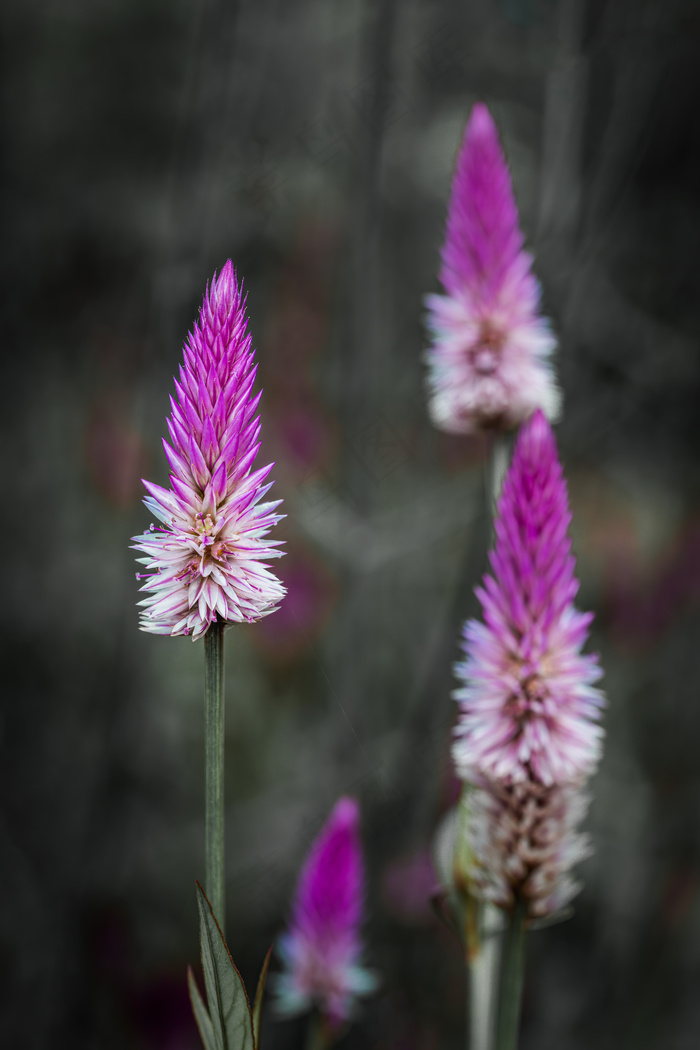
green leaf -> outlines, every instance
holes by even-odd
[[[255,998],[253,1012],[253,1027],[256,1050],[259,1044],[259,1037],[263,998],[265,986],[272,950],[272,945],[268,950],[260,973]]]
[[[216,1050],[255,1050],[252,1015],[244,983],[231,957],[227,946],[209,903],[199,883],[197,883],[197,893],[200,927],[200,943],[205,985]]]
[[[191,967],[188,967],[187,976],[189,993],[197,1025],[205,1050],[217,1050],[217,1045],[215,1039],[212,1023],[196,983]]]
[[[457,809],[457,827],[454,845],[453,874],[455,884],[458,889],[468,886],[474,866],[474,857],[467,831],[469,822],[471,805],[471,797],[475,789],[470,783],[464,782]]]
[[[449,894],[441,889],[431,895],[429,901],[436,916],[456,937],[462,948],[466,950],[463,933],[464,929],[463,910],[459,898],[454,894]]]
[[[433,861],[442,889],[442,898],[434,903],[438,916],[454,929],[465,950],[469,964],[478,959],[482,946],[484,906],[472,892],[472,878],[475,865],[475,860],[467,832],[474,788],[470,784],[464,783],[458,804],[446,813],[437,829],[433,842]]]

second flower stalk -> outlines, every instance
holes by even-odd
[[[169,490],[145,481],[149,495],[144,502],[162,523],[134,539],[144,565],[141,628],[157,634],[204,636],[205,654],[205,888],[221,929],[225,924],[224,805],[224,630],[230,623],[254,621],[274,611],[286,591],[265,562],[280,556],[279,541],[267,539],[267,533],[281,518],[275,511],[280,502],[261,502],[271,485],[265,481],[272,465],[253,471],[253,463],[260,447],[260,417],[256,414],[260,396],[252,393],[256,370],[245,310],[245,302],[230,259],[207,288],[198,318],[186,342],[167,425],[171,442],[162,441],[171,472]]]

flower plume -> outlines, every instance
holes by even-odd
[[[330,1027],[335,1028],[351,1016],[355,997],[373,991],[377,983],[374,975],[360,965],[362,946],[360,934],[363,906],[363,868],[359,829],[359,807],[356,799],[344,797],[339,800],[307,856],[297,884],[288,931],[280,940],[279,949],[285,968],[276,983],[278,1013],[289,1016],[306,1011],[314,1005],[320,1009]]]
[[[474,105],[458,155],[449,204],[440,278],[447,295],[429,295],[426,300],[432,344],[427,353],[430,416],[438,428],[457,433],[469,433],[488,428],[506,429],[515,426],[540,407],[552,419],[557,413],[560,399],[549,360],[556,343],[547,320],[539,314],[540,287],[531,270],[532,258],[525,252],[511,180],[493,119],[483,102]]]
[[[578,588],[568,530],[570,519],[566,488],[552,430],[540,410],[521,429],[497,507],[495,548],[490,555],[491,570],[477,590],[485,621],[468,620],[464,632],[465,660],[454,669],[463,685],[454,692],[461,709],[452,753],[459,773],[464,779],[477,780],[481,777],[509,784],[531,780],[546,786],[579,782],[591,773],[599,757],[603,730],[597,725],[604,697],[593,685],[602,675],[596,657],[580,653],[593,615],[577,611],[572,603]]]
[[[187,339],[167,423],[170,441],[162,441],[171,472],[169,490],[144,480],[149,495],[143,501],[163,525],[134,538],[134,547],[146,556],[138,559],[147,569],[141,589],[148,595],[141,601],[141,629],[157,634],[202,636],[213,622],[253,621],[272,612],[286,592],[264,562],[279,555],[279,541],[265,539],[269,529],[281,519],[274,512],[280,502],[260,502],[272,485],[264,483],[272,464],[253,472],[252,465],[259,448],[260,418],[256,413],[260,396],[252,393],[256,370],[243,297],[230,259],[207,288],[199,317]]]

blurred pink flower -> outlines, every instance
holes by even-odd
[[[549,359],[557,343],[547,320],[540,315],[540,287],[531,270],[532,257],[525,252],[511,180],[492,117],[483,102],[474,105],[457,160],[449,204],[440,278],[447,295],[429,295],[426,300],[432,344],[427,353],[430,418],[438,428],[457,433],[469,433],[490,427],[502,429],[515,426],[540,406],[551,419],[557,415],[560,399]]]
[[[296,542],[291,545],[286,557],[280,566],[279,575],[286,592],[286,598],[275,617],[264,619],[254,633],[254,643],[270,661],[280,664],[312,656],[314,643],[326,624],[336,599],[337,584],[328,567],[319,557]]]
[[[259,502],[272,485],[263,483],[273,464],[250,473],[259,447],[260,419],[255,414],[261,395],[251,396],[256,370],[242,295],[230,259],[207,289],[199,317],[185,347],[179,380],[175,380],[177,400],[171,398],[172,413],[167,423],[172,444],[162,441],[171,470],[169,491],[144,480],[149,495],[143,502],[165,526],[135,537],[135,548],[147,556],[138,560],[148,568],[142,590],[149,594],[142,602],[141,629],[157,634],[202,636],[214,620],[226,622],[253,621],[274,611],[285,590],[264,562],[280,555],[277,541],[265,539],[269,529],[281,519],[274,511],[280,502]]]
[[[278,947],[285,969],[277,978],[275,986],[277,1011],[282,1015],[291,1016],[317,1005],[332,1030],[352,1015],[355,997],[373,992],[377,983],[375,975],[360,965],[362,946],[360,934],[363,905],[363,868],[359,829],[359,806],[355,798],[343,797],[337,803],[323,829],[313,844],[302,869],[295,894],[288,932],[280,939]]]
[[[552,430],[540,410],[520,430],[497,508],[495,549],[489,554],[493,575],[487,575],[476,592],[482,605],[484,622],[469,620],[464,629],[465,660],[454,668],[463,685],[453,693],[461,708],[452,755],[461,778],[475,781],[482,777],[507,783],[534,781],[544,785],[576,783],[591,773],[599,757],[603,732],[598,723],[604,696],[593,685],[602,675],[596,656],[581,653],[593,614],[577,612],[572,602],[578,589],[568,529],[570,518],[566,488]]]
[[[337,439],[334,423],[325,413],[313,395],[307,392],[298,392],[292,399],[288,391],[284,395],[280,392],[268,402],[269,425],[266,429],[266,448],[273,449],[277,465],[289,474],[291,483],[298,486],[300,476],[304,479],[324,468],[336,453]]]
[[[119,508],[127,508],[137,501],[140,494],[140,476],[147,466],[147,454],[141,435],[133,427],[119,397],[111,389],[110,396],[96,399],[87,425],[85,445],[85,460],[92,483],[103,498]]]
[[[621,538],[626,541],[623,549],[608,545],[613,549],[605,550],[605,581],[607,586],[611,632],[615,641],[628,647],[644,648],[667,629],[674,619],[697,605],[700,598],[700,518],[696,517],[684,523],[656,564],[645,572],[639,555],[628,535]],[[608,537],[614,529],[606,522]]]
[[[408,922],[423,923],[427,921],[434,921],[434,914],[429,900],[439,886],[430,852],[427,848],[406,857],[393,860],[384,870],[382,880],[383,895],[387,908],[397,917]]]

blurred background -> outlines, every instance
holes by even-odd
[[[457,794],[449,763],[452,673],[461,621],[477,611],[471,588],[485,566],[484,442],[441,435],[426,421],[421,300],[436,283],[449,177],[472,102],[485,99],[497,120],[513,174],[522,222],[561,347],[556,361],[566,401],[558,436],[570,487],[583,608],[596,610],[592,642],[606,670],[606,748],[587,825],[597,850],[580,872],[585,884],[572,920],[530,935],[522,1050],[691,1050],[700,1032],[700,411],[700,8],[695,0],[299,0],[4,0],[0,14],[3,41],[2,290],[4,461],[7,469],[0,780],[0,1045],[13,1049],[193,1050],[199,1045],[186,994],[185,967],[199,958],[194,883],[203,867],[203,646],[138,632],[136,566],[128,538],[149,525],[139,479],[168,480],[160,442],[174,373],[208,279],[230,257],[244,278],[263,394],[263,463],[275,459],[273,496],[284,497],[286,554],[278,569],[290,593],[278,614],[227,633],[227,859],[229,943],[249,988],[285,919],[301,859],[340,793],[361,799],[368,872],[366,957],[383,981],[341,1047],[447,1050],[463,1045],[464,981],[459,947],[425,904],[434,882],[428,850],[436,825]],[[262,1050],[300,1047],[304,1024],[275,1021],[266,1010]]]

